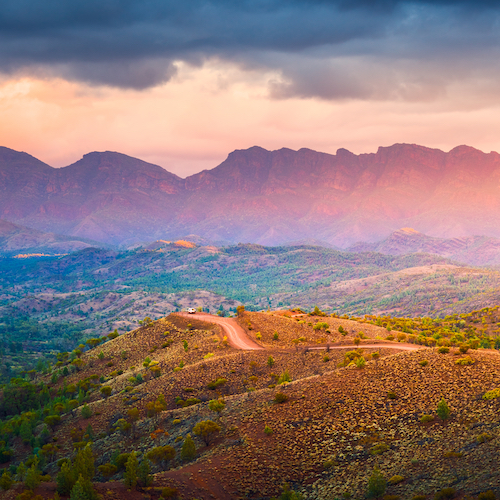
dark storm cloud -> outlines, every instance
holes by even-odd
[[[455,79],[481,76],[483,69],[491,73],[491,60],[498,60],[499,22],[498,1],[428,1],[310,0],[211,0],[172,1],[166,0],[3,0],[0,4],[0,71],[47,72],[90,83],[141,89],[169,80],[176,72],[174,61],[184,61],[198,66],[210,58],[229,60],[243,67],[269,69],[281,72],[282,78],[271,85],[272,95],[278,98],[294,96],[327,98],[415,98],[421,94],[430,95]],[[471,62],[474,69],[464,74],[464,61]],[[425,71],[437,71],[438,75],[425,75]]]

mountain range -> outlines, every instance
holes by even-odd
[[[35,229],[113,244],[126,245],[158,239],[174,240],[191,233],[208,240],[233,242],[248,241],[269,245],[283,244],[291,241],[314,240],[345,248],[361,241],[371,243],[382,240],[401,227],[411,227],[432,237],[458,240],[480,234],[500,238],[500,154],[493,152],[487,154],[467,146],[459,146],[449,152],[408,144],[397,144],[381,148],[375,153],[357,155],[340,148],[335,155],[317,152],[308,149],[268,151],[259,147],[234,151],[218,166],[183,179],[158,166],[115,152],[92,152],[68,167],[54,168],[29,155],[6,148],[0,148],[0,218]]]

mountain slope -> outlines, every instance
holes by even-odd
[[[448,152],[407,144],[396,144],[390,147],[381,147],[376,153],[356,155],[340,148],[335,155],[316,152],[308,149],[268,151],[259,147],[234,151],[219,166],[182,179],[157,166],[118,153],[108,152],[87,154],[75,164],[59,169],[54,169],[25,154],[3,148],[0,152],[0,218],[46,231],[54,231],[116,244],[130,244],[157,239],[173,240],[188,234],[195,234],[212,241],[249,241],[265,244],[277,244],[300,240],[320,240],[339,247],[346,247],[358,241],[376,242],[401,227],[410,226],[433,237],[460,238],[481,234],[500,238],[500,155],[494,152],[487,154],[466,146],[460,146]]]

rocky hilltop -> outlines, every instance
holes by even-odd
[[[158,166],[115,152],[90,153],[68,167],[55,169],[27,154],[0,147],[0,218],[41,230],[61,233],[117,244],[130,244],[157,239],[176,239],[186,234],[195,234],[206,239],[231,242],[250,241],[265,244],[278,244],[305,239],[320,240],[343,248],[360,241],[377,242],[402,227],[411,227],[432,237],[462,238],[480,234],[500,238],[500,155],[494,152],[487,154],[466,146],[460,146],[448,152],[407,144],[396,144],[389,147],[380,147],[377,153],[356,155],[342,148],[334,155],[317,152],[308,149],[268,151],[259,147],[235,151],[219,166],[182,179]]]

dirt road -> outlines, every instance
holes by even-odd
[[[213,315],[206,313],[201,313],[189,314],[185,312],[175,313],[185,317],[190,317],[202,321],[219,325],[223,330],[230,345],[236,349],[249,350],[259,350],[264,348],[250,339],[244,330],[237,322],[234,318],[226,318]],[[366,348],[384,348],[393,349],[401,351],[413,351],[424,348],[422,346],[405,343],[399,343],[384,341],[372,343],[363,343],[358,346],[353,344],[349,345],[330,345],[328,349],[354,349],[359,347]],[[311,345],[306,347],[305,345],[300,348],[307,348],[310,350],[323,350],[327,348],[326,346]]]
[[[234,318],[225,318],[205,313],[200,313],[190,314],[184,312],[176,314],[210,323],[214,323],[222,327],[225,334],[230,345],[236,349],[249,350],[260,350],[264,348],[251,340]]]

